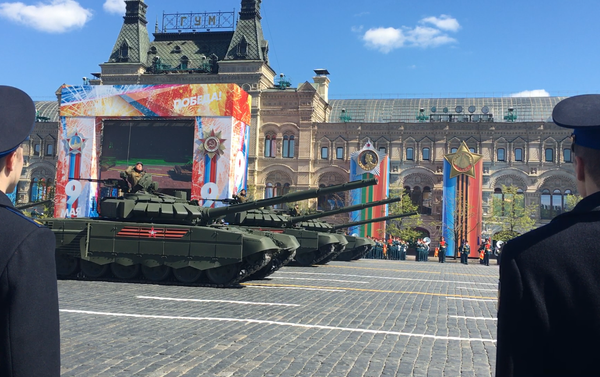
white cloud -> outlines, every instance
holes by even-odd
[[[126,5],[124,0],[106,0],[103,5],[103,9],[107,12],[109,13],[124,14],[126,10]]]
[[[549,97],[550,95],[546,90],[542,89],[537,89],[539,90],[528,90],[516,93],[511,94],[510,97]]]
[[[387,53],[396,48],[403,47],[406,38],[402,30],[389,27],[390,28],[382,28],[370,29],[365,32],[363,39],[370,47],[380,50],[382,52]]]
[[[0,16],[21,24],[28,26],[41,31],[55,33],[62,33],[75,28],[81,28],[91,19],[92,15],[91,10],[85,9],[77,2],[73,0],[52,0],[50,3],[33,5],[26,5],[20,2],[10,3],[0,3]]]
[[[436,27],[422,26],[417,26],[412,28],[404,27],[400,28],[386,27],[372,28],[366,31],[362,37],[367,47],[375,49],[387,54],[394,49],[405,47],[420,47],[425,48],[430,47],[434,47],[457,42],[454,38],[450,37],[445,31],[457,31],[460,27],[457,20],[445,15],[438,17],[430,17],[422,19],[420,23],[427,23],[432,24]]]
[[[447,15],[442,15],[439,17],[428,17],[421,20],[420,23],[428,23],[432,24],[439,29],[444,30],[455,32],[461,28],[457,20]]]

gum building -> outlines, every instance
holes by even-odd
[[[330,79],[327,69],[315,69],[312,80],[292,85],[283,74],[277,74],[269,64],[269,45],[263,36],[259,0],[242,0],[240,13],[226,12],[203,13],[203,18],[190,17],[190,14],[164,14],[162,27],[156,23],[150,39],[146,17],[147,4],[142,0],[127,0],[123,25],[105,62],[99,63],[100,71],[87,81],[90,85],[236,83],[252,96],[252,113],[248,179],[249,187],[257,198],[268,197],[293,191],[348,182],[351,155],[370,140],[390,158],[390,190],[408,190],[426,219],[441,220],[442,170],[444,155],[455,151],[463,139],[472,151],[483,155],[483,196],[486,212],[493,194],[502,197],[501,185],[516,185],[525,197],[526,204],[538,204],[538,220],[544,223],[564,210],[566,195],[577,193],[571,161],[569,130],[557,127],[551,120],[552,109],[563,97],[511,98],[346,99],[329,100]],[[39,145],[34,143],[24,182],[52,177],[52,158],[56,145],[46,154],[56,134],[39,132]],[[424,229],[432,238],[439,237],[439,230],[426,222]],[[33,183],[29,183],[30,189],[18,192],[33,198]],[[323,199],[316,206],[327,210],[328,201]],[[45,115],[55,122],[58,116]],[[37,106],[52,106],[39,102]]]

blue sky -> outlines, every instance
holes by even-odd
[[[313,69],[326,68],[331,74],[330,98],[371,98],[476,97],[520,95],[568,95],[599,92],[600,86],[598,38],[600,34],[600,3],[596,0],[496,1],[448,0],[301,0],[263,0],[261,8],[263,30],[270,47],[270,64],[277,73],[285,73],[295,87],[305,81],[312,81]],[[123,22],[124,4],[123,0],[23,0],[16,2],[0,0],[0,45],[5,52],[0,62],[0,84],[17,86],[25,90],[36,100],[53,100],[55,90],[62,84],[80,85],[83,77],[100,71],[99,64],[107,61]],[[163,12],[239,11],[241,0],[198,1],[186,0],[145,0],[148,7],[148,29],[152,33],[157,18],[161,22]]]

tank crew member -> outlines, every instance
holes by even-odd
[[[245,189],[241,189],[238,194],[233,196],[233,198],[237,201],[235,202],[239,204],[244,203],[247,201],[246,191]]]
[[[0,376],[60,376],[60,339],[57,285],[55,265],[55,236],[51,231],[25,216],[15,208],[6,194],[12,193],[19,181],[24,163],[22,143],[27,140],[34,126],[36,113],[34,103],[28,95],[19,89],[7,86],[0,86],[0,238],[2,242],[0,249]]]
[[[301,214],[299,209],[299,205],[297,204],[292,208],[290,209],[289,214],[292,216],[297,217],[295,216],[300,216]]]
[[[139,160],[134,166],[130,166],[124,171],[120,173],[121,178],[126,179],[130,185],[131,188],[135,187],[138,183],[141,178],[146,174],[143,168],[143,163]]]
[[[578,192],[583,198],[573,210],[559,215],[548,224],[504,243],[500,268],[500,282],[496,376],[583,376],[598,375],[598,356],[600,352],[600,344],[594,341],[600,337],[600,328],[595,321],[600,315],[600,292],[598,288],[600,273],[600,244],[595,241],[600,233],[600,94],[574,96],[563,100],[555,106],[552,114],[555,125],[574,129],[572,146],[574,175]]]

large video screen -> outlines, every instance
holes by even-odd
[[[159,191],[169,193],[175,190],[191,191],[194,139],[194,120],[103,120],[102,152],[100,162],[100,179],[120,179],[120,172],[141,161],[146,172],[152,175],[153,181],[158,183]]]

